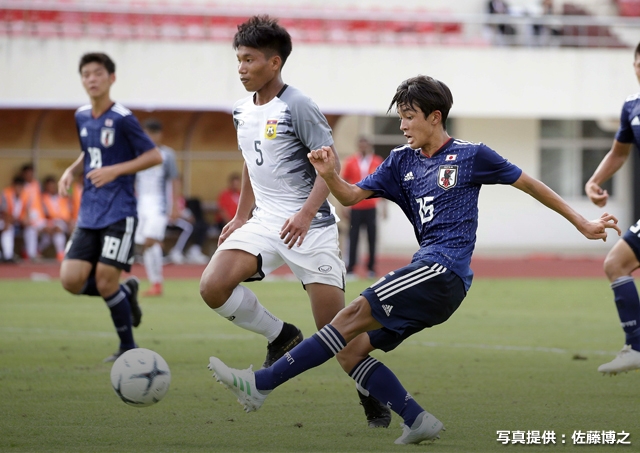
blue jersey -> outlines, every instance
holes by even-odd
[[[629,96],[625,101],[621,112],[619,129],[616,134],[615,139],[622,143],[634,143],[639,150],[640,148],[640,93],[637,94]]]
[[[373,191],[375,196],[388,199],[398,204],[411,222],[420,247],[419,251],[414,254],[412,262],[421,259],[429,259],[448,268],[463,279],[466,290],[470,287],[473,275],[470,266],[471,256],[475,245],[478,220],[478,200],[481,184],[513,184],[520,176],[522,171],[485,145],[456,140],[452,138],[430,158],[407,146],[397,147],[374,173],[356,184],[360,188]]]
[[[75,114],[76,125],[84,157],[84,186],[82,194],[78,223],[79,228],[100,229],[131,216],[137,216],[136,199],[134,191],[135,174],[120,176],[113,181],[99,188],[95,187],[86,176],[91,170],[132,160],[141,154],[155,148],[154,144],[143,131],[133,113],[118,103],[115,103],[97,119],[92,116],[91,105],[80,107]]]

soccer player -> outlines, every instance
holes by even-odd
[[[600,366],[597,371],[614,375],[620,372],[640,369],[640,301],[633,277],[631,273],[640,267],[640,220],[637,220],[609,252],[604,263],[604,271],[611,284],[615,302],[622,328],[625,334],[625,345],[613,360]],[[640,148],[640,93],[628,96],[622,108],[619,129],[616,134],[611,150],[607,153],[585,186],[586,194],[594,204],[600,207],[606,206],[609,194],[600,186],[614,175],[622,166],[630,155],[633,145]],[[633,65],[637,79],[640,83],[640,42],[635,49]]]
[[[129,272],[133,258],[133,241],[137,220],[134,186],[135,173],[161,163],[162,157],[154,144],[143,131],[134,115],[126,108],[110,99],[110,89],[116,79],[114,62],[105,53],[87,53],[80,58],[79,69],[82,83],[92,103],[78,109],[74,115],[82,151],[78,159],[65,170],[58,183],[59,195],[68,195],[75,174],[84,171],[84,185],[77,225],[67,246],[67,252],[61,265],[60,278],[63,286],[69,293],[103,297],[110,311],[115,328],[120,340],[120,346],[114,354],[106,358],[105,362],[115,361],[123,352],[136,347],[131,328],[140,324],[142,314],[137,301],[138,281],[133,276],[121,284],[120,277],[122,270]]]
[[[158,148],[163,158],[163,163],[136,173],[136,193],[138,200],[138,212],[139,222],[135,236],[135,243],[142,246],[144,267],[151,286],[143,295],[149,297],[161,296],[163,291],[163,257],[162,242],[164,238],[169,216],[174,219],[178,217],[178,206],[175,194],[179,196],[180,185],[174,150],[162,144],[162,125],[158,120],[151,118],[143,122],[143,129]]]
[[[445,83],[426,76],[419,76],[401,82],[388,110],[395,106],[400,117],[400,128],[407,139],[407,145],[396,148],[375,172],[353,186],[339,176],[334,155],[328,147],[312,150],[309,159],[339,202],[347,207],[370,197],[383,197],[398,204],[413,225],[420,247],[409,265],[389,273],[365,290],[327,325],[290,351],[269,368],[256,371],[230,369],[216,357],[211,357],[209,367],[217,378],[238,396],[246,411],[257,410],[273,389],[302,372],[325,362],[335,355],[345,371],[377,399],[403,418],[403,432],[395,444],[414,444],[437,437],[444,426],[437,418],[423,409],[403,387],[394,374],[383,364],[368,354],[375,349],[391,351],[413,334],[446,321],[460,305],[470,287],[473,274],[470,268],[478,221],[478,197],[482,184],[511,184],[565,217],[588,239],[606,239],[606,228],[612,228],[620,233],[615,216],[605,214],[596,221],[587,221],[554,192],[485,145],[471,143],[449,137],[445,123],[454,98]]]
[[[236,215],[222,230],[217,249],[201,278],[200,294],[209,307],[238,326],[265,336],[268,341],[267,354],[263,367],[268,367],[304,338],[298,328],[277,318],[264,308],[250,289],[240,284],[245,281],[262,280],[266,275],[286,263],[301,282],[309,297],[317,329],[327,325],[344,305],[345,266],[340,257],[336,216],[327,198],[329,191],[325,182],[317,174],[306,156],[309,151],[324,146],[335,154],[331,129],[326,119],[314,102],[297,89],[283,82],[281,71],[292,49],[290,34],[275,20],[267,16],[254,16],[239,26],[233,42],[237,57],[240,80],[250,95],[234,104],[233,117],[244,162],[240,199]],[[389,426],[390,412],[367,395],[359,393],[370,426]]]

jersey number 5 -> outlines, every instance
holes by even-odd
[[[89,167],[93,169],[96,168],[101,168],[102,166],[101,149],[96,147],[88,147],[87,150],[89,154],[90,160]]]
[[[434,216],[434,208],[433,204],[427,204],[435,199],[432,197],[424,197],[416,199],[416,201],[419,205],[419,212],[422,224],[423,224],[432,220]]]
[[[259,156],[256,160],[256,164],[259,166],[261,166],[264,162],[262,151],[259,147],[259,146],[261,143],[261,141],[259,140],[255,140],[254,143],[254,147],[255,151],[259,154]]]

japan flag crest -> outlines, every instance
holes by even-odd
[[[458,165],[443,165],[439,167],[437,185],[446,190],[455,187],[457,183],[458,169]]]
[[[115,137],[115,128],[110,128],[104,127],[101,129],[101,133],[100,142],[103,146],[103,147],[107,148],[113,145]]]

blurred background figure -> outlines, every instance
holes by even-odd
[[[380,199],[373,198],[364,200],[352,206],[348,212],[350,224],[349,233],[349,253],[347,265],[347,275],[353,276],[355,267],[357,263],[357,257],[359,238],[361,229],[365,228],[367,233],[369,257],[367,263],[368,277],[375,277],[375,271],[377,226],[377,211],[376,206]],[[382,158],[374,153],[373,146],[367,138],[361,137],[358,141],[358,149],[356,153],[346,159],[343,166],[342,177],[348,182],[352,184],[360,181],[373,172],[383,162]]]
[[[135,243],[143,248],[142,256],[145,270],[151,286],[142,296],[162,296],[163,274],[162,270],[163,262],[163,253],[162,246],[169,217],[177,218],[177,204],[175,200],[175,193],[179,190],[178,175],[174,150],[162,144],[162,125],[160,121],[151,118],[143,122],[143,129],[158,148],[163,158],[163,163],[146,169],[136,174],[136,185],[137,203],[139,223],[135,235]]]
[[[30,197],[30,193],[26,189],[27,184],[22,176],[17,176],[12,179],[12,184],[3,190],[0,212],[2,212],[2,232],[0,236],[0,241],[4,262],[15,262],[14,252],[16,235],[21,233],[24,241],[24,256],[28,259],[33,260],[37,258],[38,232],[43,226],[43,217],[41,212]]]
[[[203,252],[204,244],[207,238],[209,225],[204,218],[200,199],[196,198],[185,199],[180,190],[180,195],[175,198],[177,213],[177,217],[169,219],[169,223],[167,227],[170,230],[181,230],[175,244],[170,250],[164,260],[164,264],[182,264],[186,262],[194,264],[205,264],[209,262],[210,257]],[[192,243],[191,244],[185,254],[185,249],[188,243]],[[181,179],[179,175],[177,181],[181,186]]]
[[[49,247],[52,241],[54,246],[57,260],[61,262],[64,257],[64,252],[67,236],[70,232],[72,227],[72,211],[70,198],[58,196],[58,191],[57,178],[51,175],[46,177],[43,184],[42,201],[43,212],[45,221],[40,237],[39,248],[40,255]]]
[[[514,37],[516,33],[516,29],[510,24],[499,23],[497,24],[492,24],[490,28],[494,31],[494,43],[498,45],[508,45],[514,43]],[[494,14],[505,15],[510,14],[509,4],[502,0],[490,0],[487,5],[487,10],[489,14]]]
[[[234,172],[229,175],[227,188],[220,193],[218,197],[218,225],[221,229],[235,216],[237,209],[240,195],[241,183],[241,177],[240,173]]]

